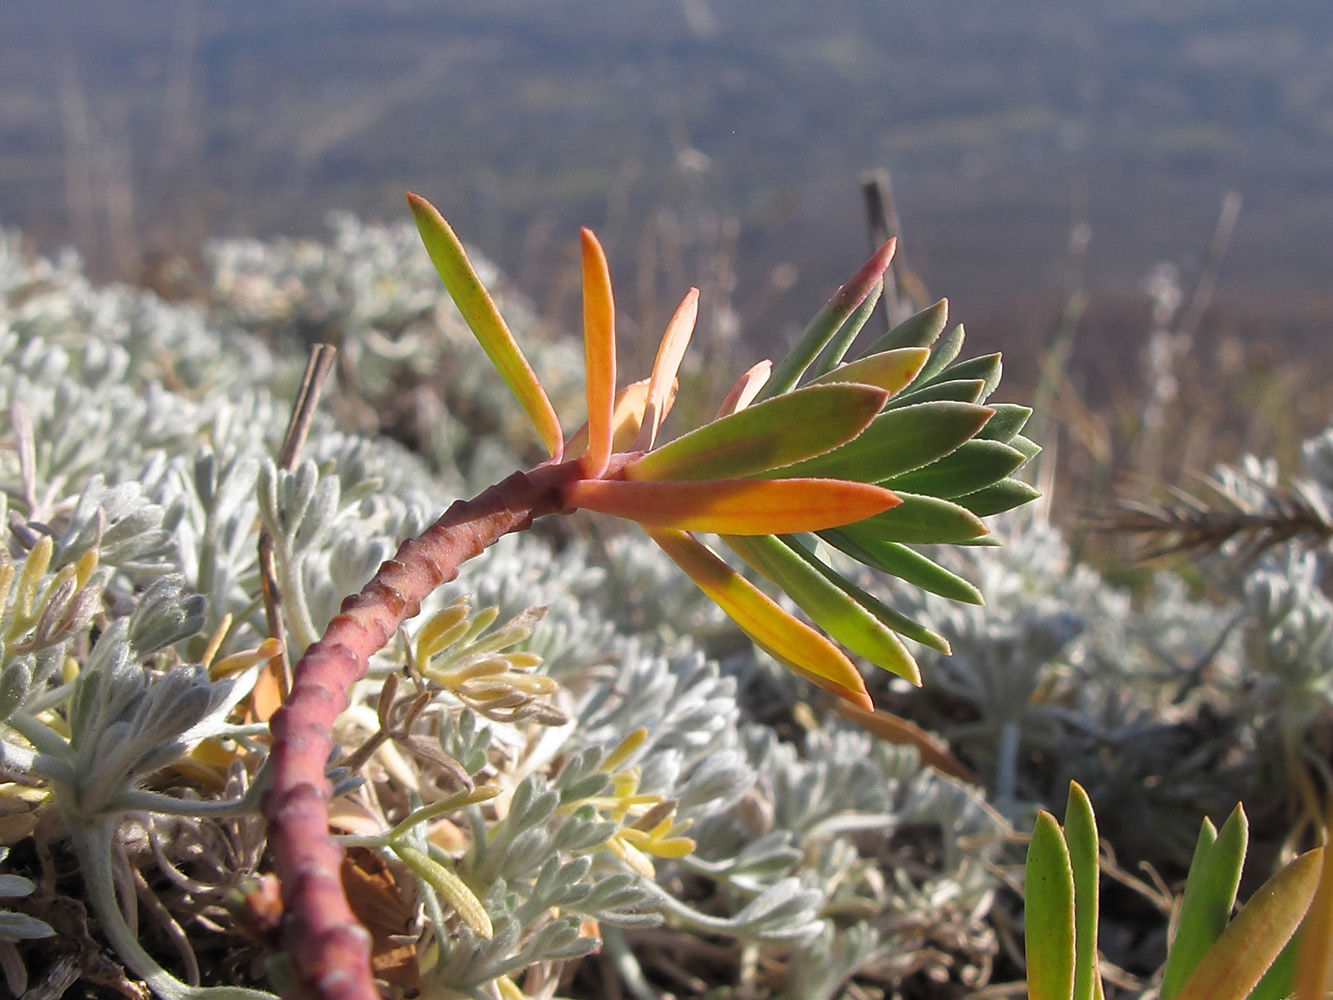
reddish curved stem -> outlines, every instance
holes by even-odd
[[[347,598],[319,641],[308,648],[296,667],[291,694],[272,719],[271,784],[262,805],[284,902],[283,944],[294,965],[302,994],[325,1000],[379,1000],[370,969],[370,937],[350,909],[339,874],[345,850],[328,834],[330,785],[324,771],[333,748],[333,721],[347,706],[351,684],[365,675],[368,658],[385,645],[402,622],[418,614],[421,601],[439,585],[455,578],[461,563],[481,552],[507,533],[528,528],[535,518],[561,510],[563,487],[581,476],[577,461],[541,466],[530,473],[517,473],[469,501],[457,501],[420,537],[406,541],[359,594]]]

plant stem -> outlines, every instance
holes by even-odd
[[[348,705],[351,685],[365,675],[369,657],[384,646],[403,622],[419,613],[421,601],[440,585],[455,578],[462,562],[479,554],[507,533],[527,529],[535,518],[562,510],[563,488],[582,476],[578,461],[541,465],[529,473],[518,472],[469,501],[457,501],[420,537],[407,540],[358,595],[347,598],[321,638],[308,648],[296,666],[290,696],[271,720],[273,743],[270,762],[273,783],[262,803],[284,902],[283,941],[305,994],[324,1000],[379,1000],[370,969],[370,937],[352,913],[341,883],[342,848],[328,833],[330,786],[324,771],[333,749],[333,722]]]

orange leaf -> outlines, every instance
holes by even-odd
[[[757,363],[744,373],[729,392],[720,407],[718,413],[719,418],[740,411],[750,404],[762,389],[772,372],[773,364],[771,360],[766,359]]]
[[[564,488],[563,500],[567,506],[592,510],[657,527],[735,535],[764,535],[816,531],[856,522],[894,507],[901,502],[895,494],[879,486],[831,479],[740,480],[666,481],[577,481]]]
[[[651,375],[650,387],[639,438],[635,445],[636,450],[646,451],[652,448],[662,421],[669,410],[674,391],[676,376],[693,332],[697,317],[699,290],[691,287],[669,322],[658,349]]]
[[[821,633],[795,618],[729,566],[708,548],[683,531],[648,529],[648,534],[715,603],[721,608],[762,648],[789,668],[834,694],[868,711],[874,708],[860,674],[845,655]]]
[[[585,228],[581,231],[584,308],[585,372],[588,410],[588,447],[582,458],[582,469],[591,479],[605,473],[611,455],[616,372],[614,305],[608,265],[603,249],[592,232]]]
[[[645,379],[630,384],[616,393],[612,416],[612,451],[625,453],[635,447],[635,438],[639,435],[644,417],[650,388],[649,381]],[[566,444],[566,453],[577,454],[582,450],[586,450],[588,429],[586,423],[571,436]],[[671,386],[664,407],[668,412],[675,397],[675,387]]]

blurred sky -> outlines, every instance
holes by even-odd
[[[335,207],[386,220],[404,219],[403,189],[423,192],[542,303],[558,313],[568,296],[560,275],[580,223],[601,231],[646,323],[673,306],[683,284],[711,282],[746,327],[785,337],[860,260],[867,243],[857,179],[866,168],[889,167],[904,229],[906,259],[932,293],[948,293],[960,309],[985,316],[1032,296],[1059,296],[1071,279],[1067,249],[1072,228],[1091,237],[1083,274],[1093,293],[1142,299],[1141,282],[1162,260],[1177,264],[1185,283],[1198,266],[1226,192],[1239,191],[1244,203],[1222,278],[1222,292],[1273,308],[1325,309],[1333,203],[1333,5],[1324,0],[991,0],[633,0],[484,0],[180,0],[8,3],[0,36],[0,223],[21,226],[39,251],[72,241],[103,274],[138,275],[145,255],[192,248],[212,235],[318,234]]]

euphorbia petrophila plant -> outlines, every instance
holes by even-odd
[[[1035,450],[1019,433],[1029,411],[1022,407],[981,405],[1000,378],[998,355],[955,364],[962,341],[961,326],[930,348],[945,327],[944,303],[920,313],[848,364],[842,361],[873,309],[895,246],[888,242],[833,297],[783,363],[751,368],[729,394],[717,419],[660,447],[655,447],[697,311],[697,291],[691,289],[667,327],[650,378],[616,391],[614,308],[606,259],[592,232],[582,232],[587,424],[568,440],[545,393],[447,223],[427,201],[409,194],[409,203],[430,256],[461,313],[535,426],[551,458],[529,472],[518,472],[469,501],[456,501],[422,536],[405,542],[360,594],[351,597],[296,666],[292,691],[273,720],[272,785],[263,803],[285,905],[284,941],[302,989],[318,997],[369,1000],[378,995],[369,970],[369,938],[348,907],[339,876],[342,850],[328,834],[329,783],[325,776],[334,722],[371,657],[437,586],[455,577],[462,562],[541,516],[583,508],[638,522],[688,575],[774,659],[862,710],[874,708],[860,673],[834,640],[871,662],[920,684],[918,667],[899,635],[947,649],[942,639],[856,587],[817,549],[816,535],[856,561],[956,599],[980,601],[977,590],[908,546],[915,543],[964,543],[987,539],[981,517],[1032,499],[1034,490],[1009,477]],[[819,629],[791,615],[693,536],[695,532],[720,534],[742,559],[791,597]]]

